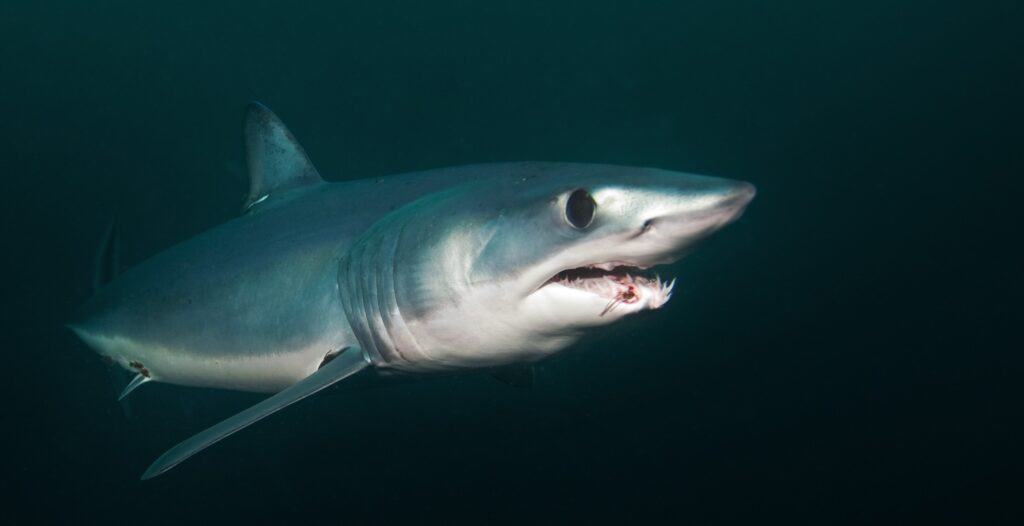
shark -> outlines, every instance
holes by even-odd
[[[154,461],[141,479],[159,476],[205,448],[263,418],[368,368],[383,374],[413,375],[478,370],[499,371],[528,366],[571,346],[590,330],[666,305],[675,282],[661,278],[651,269],[678,261],[700,241],[739,217],[755,195],[755,186],[742,181],[657,169],[581,163],[523,162],[470,165],[340,182],[325,182],[287,126],[267,107],[253,102],[246,109],[244,133],[250,188],[240,215],[121,272],[100,288],[79,308],[67,326],[103,358],[136,374],[120,397],[149,382],[270,393],[264,400],[179,443]]]

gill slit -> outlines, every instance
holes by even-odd
[[[399,226],[398,234],[395,238],[391,251],[390,257],[391,289],[389,293],[394,305],[396,315],[403,325],[405,325],[404,319],[398,299],[397,294],[397,278],[396,264],[399,245],[406,230],[406,223],[402,222]],[[409,364],[409,361],[401,349],[400,349],[395,337],[391,333],[391,325],[384,321],[384,326],[389,333],[394,351],[398,354],[399,358]],[[410,330],[407,330],[411,339],[415,339]],[[386,311],[381,310],[382,322]]]
[[[353,309],[362,319],[364,329],[368,340],[365,344],[368,347],[372,347],[376,356],[381,360],[386,362],[386,358],[379,346],[373,333],[373,326],[371,320],[371,314],[368,310],[369,283],[364,283],[358,279],[360,272],[350,272],[346,279],[351,283],[353,291],[359,291],[359,297],[354,298]],[[349,262],[349,268],[366,265],[365,257],[368,252],[367,247],[368,243],[364,242],[359,244],[359,253],[353,253]],[[354,270],[362,270],[360,267]],[[356,261],[359,262],[357,266]]]

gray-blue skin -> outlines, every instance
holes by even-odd
[[[561,163],[514,163],[475,165],[339,183],[324,183],[299,145],[276,116],[260,104],[252,104],[245,124],[251,187],[243,215],[172,248],[127,271],[99,290],[68,326],[98,352],[137,374],[122,396],[146,381],[278,393],[175,447],[156,460],[142,478],[157,476],[209,445],[267,415],[367,367],[411,373],[480,369],[535,362],[574,343],[589,328],[611,323],[636,311],[661,307],[671,294],[671,285],[643,275],[643,269],[677,260],[698,240],[737,218],[755,194],[749,183],[647,168]]]

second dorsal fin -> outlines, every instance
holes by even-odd
[[[322,179],[301,146],[280,119],[267,107],[257,102],[251,102],[247,108],[244,129],[247,162],[250,185],[249,192],[243,210],[248,211],[255,205],[290,189],[311,184],[320,183]]]

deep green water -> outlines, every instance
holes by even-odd
[[[5,2],[0,5],[0,174],[3,184],[4,298],[3,510],[66,523],[325,522],[334,524],[452,522],[804,523],[945,521],[970,524],[1021,519],[1023,389],[1021,385],[1019,221],[1024,77],[1023,4],[1015,1],[965,2],[304,2]],[[678,266],[682,290],[665,309],[634,319],[543,364],[535,388],[517,391],[483,376],[442,377],[379,389],[351,389],[306,401],[206,451],[163,477],[141,484],[137,476],[168,446],[260,399],[248,394],[148,385],[133,394],[130,419],[119,408],[105,366],[60,326],[87,295],[93,248],[112,217],[121,224],[124,262],[129,265],[237,214],[246,190],[240,130],[242,109],[251,98],[266,102],[290,125],[327,179],[340,180],[484,161],[551,160],[643,165],[745,179],[757,183],[760,193],[746,215]]]

